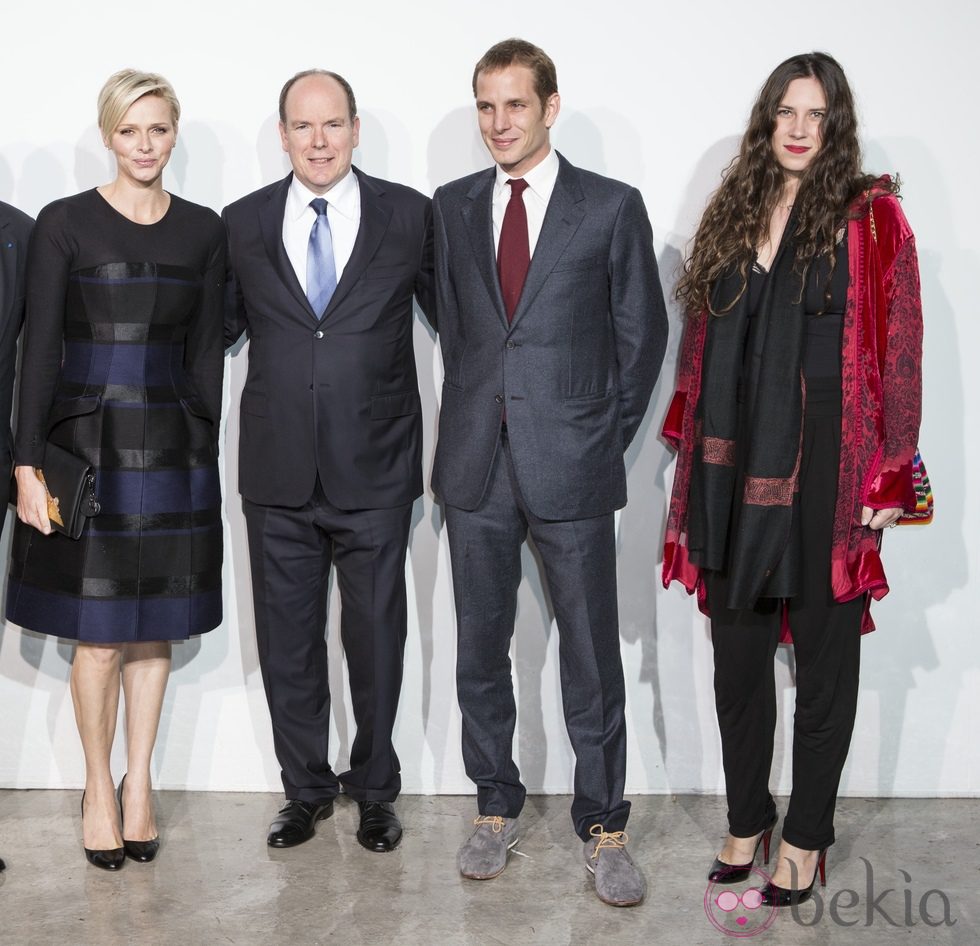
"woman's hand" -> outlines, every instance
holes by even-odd
[[[874,510],[866,506],[862,508],[861,524],[874,530],[879,530],[885,527],[895,524],[904,511],[900,508],[887,508]]]
[[[44,485],[38,477],[33,467],[24,465],[15,467],[15,474],[18,498],[17,505],[17,515],[22,522],[32,526],[47,536],[52,531],[47,510],[47,492]]]

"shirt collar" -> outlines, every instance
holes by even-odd
[[[531,191],[547,200],[550,196],[556,182],[559,170],[559,161],[555,148],[551,148],[543,160],[533,168],[522,176],[527,183]],[[498,193],[507,186],[507,182],[513,177],[497,164],[496,169],[496,189]]]
[[[355,219],[359,195],[357,177],[352,169],[325,194],[317,195],[308,188],[293,174],[287,197],[285,213],[288,219],[298,220],[310,209],[310,201],[321,195],[332,208],[347,218]]]

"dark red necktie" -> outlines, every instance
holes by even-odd
[[[527,217],[522,195],[528,184],[524,179],[512,179],[508,181],[511,188],[511,195],[504,214],[499,240],[497,266],[507,319],[510,324],[517,307],[530,263],[530,256]]]

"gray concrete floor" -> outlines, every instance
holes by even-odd
[[[529,797],[522,820],[522,840],[503,875],[488,882],[463,881],[455,871],[455,850],[471,829],[473,797],[404,797],[398,806],[406,831],[402,846],[390,855],[371,854],[356,843],[357,806],[342,797],[331,820],[320,823],[316,839],[291,850],[275,851],[265,846],[265,831],[280,802],[274,795],[166,792],[156,795],[163,845],[153,865],[128,864],[118,875],[88,866],[82,851],[78,791],[1,791],[0,796],[0,853],[9,867],[0,877],[0,942],[6,946],[74,946],[238,944],[460,946],[609,943],[695,946],[726,943],[755,934],[753,942],[775,944],[980,944],[980,801],[845,799],[838,804],[837,843],[828,854],[828,885],[819,900],[769,917],[765,909],[720,911],[715,902],[720,891],[706,892],[705,874],[724,830],[724,800],[701,796],[633,797],[630,850],[648,880],[648,899],[636,909],[615,909],[600,904],[582,862],[582,845],[571,832],[567,796]],[[920,909],[924,898],[928,922],[942,922],[945,896],[954,925],[927,926]],[[748,883],[730,889],[742,894],[752,885]]]

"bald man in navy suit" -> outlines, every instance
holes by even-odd
[[[422,493],[422,419],[413,344],[413,298],[432,322],[433,253],[430,198],[407,187],[366,175],[351,164],[360,129],[353,92],[344,78],[320,69],[293,76],[280,95],[280,139],[294,169],[290,175],[233,203],[223,211],[229,239],[231,303],[226,324],[226,343],[250,336],[248,373],[241,399],[239,486],[247,525],[258,650],[287,801],[267,835],[270,847],[289,847],[312,838],[317,821],[329,816],[340,788],[360,806],[357,840],[370,851],[391,851],[403,834],[393,806],[402,784],[392,736],[401,683],[408,614],[404,573],[413,502]],[[330,566],[335,565],[341,600],[341,629],[356,727],[348,770],[335,774],[328,757],[330,701],[325,634]]]

